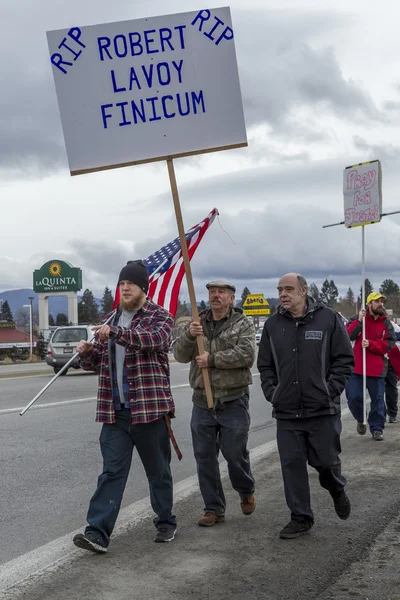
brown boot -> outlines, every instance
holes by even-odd
[[[254,512],[256,505],[256,500],[254,495],[249,496],[249,497],[242,499],[240,503],[242,512],[245,515],[250,515]]]
[[[199,519],[198,524],[199,526],[208,527],[210,527],[216,524],[216,523],[223,522],[225,517],[223,516],[224,515],[220,516],[213,513],[207,512]]]

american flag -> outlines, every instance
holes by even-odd
[[[185,272],[179,237],[169,243],[143,261],[149,271],[150,277],[148,297],[175,316],[178,303],[179,292],[183,277]],[[218,210],[214,208],[203,221],[189,229],[185,235],[188,249],[189,260],[191,260],[204,235],[218,214]],[[116,308],[119,303],[119,286],[117,286],[113,308]]]

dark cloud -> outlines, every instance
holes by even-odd
[[[392,144],[378,144],[370,143],[360,136],[353,136],[353,143],[356,149],[360,150],[363,154],[364,160],[368,159],[372,160],[377,159],[383,162],[387,161],[389,168],[392,161],[400,158],[400,146],[396,146]]]
[[[400,102],[396,101],[388,101],[384,103],[383,108],[386,110],[395,112],[399,112],[400,110]]]
[[[94,289],[98,292],[103,289],[107,285],[114,289],[120,270],[127,261],[133,259],[132,254],[127,247],[119,242],[115,242],[107,240],[97,240],[93,241],[76,239],[69,242],[68,247],[66,251],[58,254],[59,259],[70,261],[74,266],[81,268],[83,273],[83,284],[84,288]]]
[[[339,117],[360,120],[382,118],[368,93],[353,81],[345,79],[332,47],[313,48],[311,43],[322,31],[331,33],[336,29],[345,28],[345,23],[342,17],[328,11],[312,13],[291,11],[274,12],[266,10],[255,19],[253,14],[242,12],[236,35],[237,43],[240,49],[238,55],[247,125],[268,122],[274,127],[274,131],[289,128],[293,125],[291,113],[302,107],[318,107]],[[243,43],[251,37],[251,45]]]

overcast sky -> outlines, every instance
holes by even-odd
[[[358,291],[361,281],[361,229],[346,230],[343,226],[327,229],[321,226],[343,220],[342,173],[347,165],[374,159],[383,162],[383,212],[399,210],[400,155],[398,142],[400,130],[400,39],[398,35],[399,9],[390,1],[301,0],[234,0],[230,1],[249,147],[174,161],[185,226],[190,228],[216,206],[221,214],[205,236],[191,264],[198,298],[204,297],[205,283],[215,277],[230,278],[241,292],[245,285],[253,292],[276,295],[276,282],[283,273],[296,270],[318,285],[326,278],[334,280],[343,295],[349,286]],[[0,247],[0,291],[32,286],[32,272],[50,259],[63,259],[83,269],[83,284],[99,296],[106,285],[113,288],[120,269],[128,259],[144,258],[178,235],[165,161],[75,177],[70,176],[45,31],[166,14],[165,1],[123,0],[39,0],[1,0],[0,15],[3,26],[0,41],[0,188],[1,194]],[[385,277],[400,281],[400,214],[366,228],[366,275],[377,289]],[[167,13],[184,12],[203,8],[191,0],[170,0]],[[210,2],[208,8],[221,6],[220,2]]]

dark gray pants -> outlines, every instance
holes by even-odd
[[[398,382],[398,377],[389,360],[387,374],[385,380],[385,397],[386,411],[388,416],[396,418],[398,411],[398,390],[397,386]]]
[[[282,471],[286,501],[291,513],[292,518],[314,520],[314,517],[310,502],[310,492],[307,463],[318,471],[320,484],[324,488],[334,494],[343,489],[347,482],[341,474],[341,464],[339,456],[341,451],[340,436],[342,428],[340,415],[331,415],[304,419],[277,419],[277,439]]]
[[[218,403],[213,411],[193,405],[191,425],[193,448],[196,461],[200,489],[204,502],[204,511],[224,516],[226,503],[221,481],[218,458],[219,449],[227,462],[229,476],[232,486],[239,494],[242,499],[254,494],[254,480],[251,472],[249,454],[247,447],[248,435],[250,424],[250,417],[248,409],[248,394],[241,398],[222,405]]]

